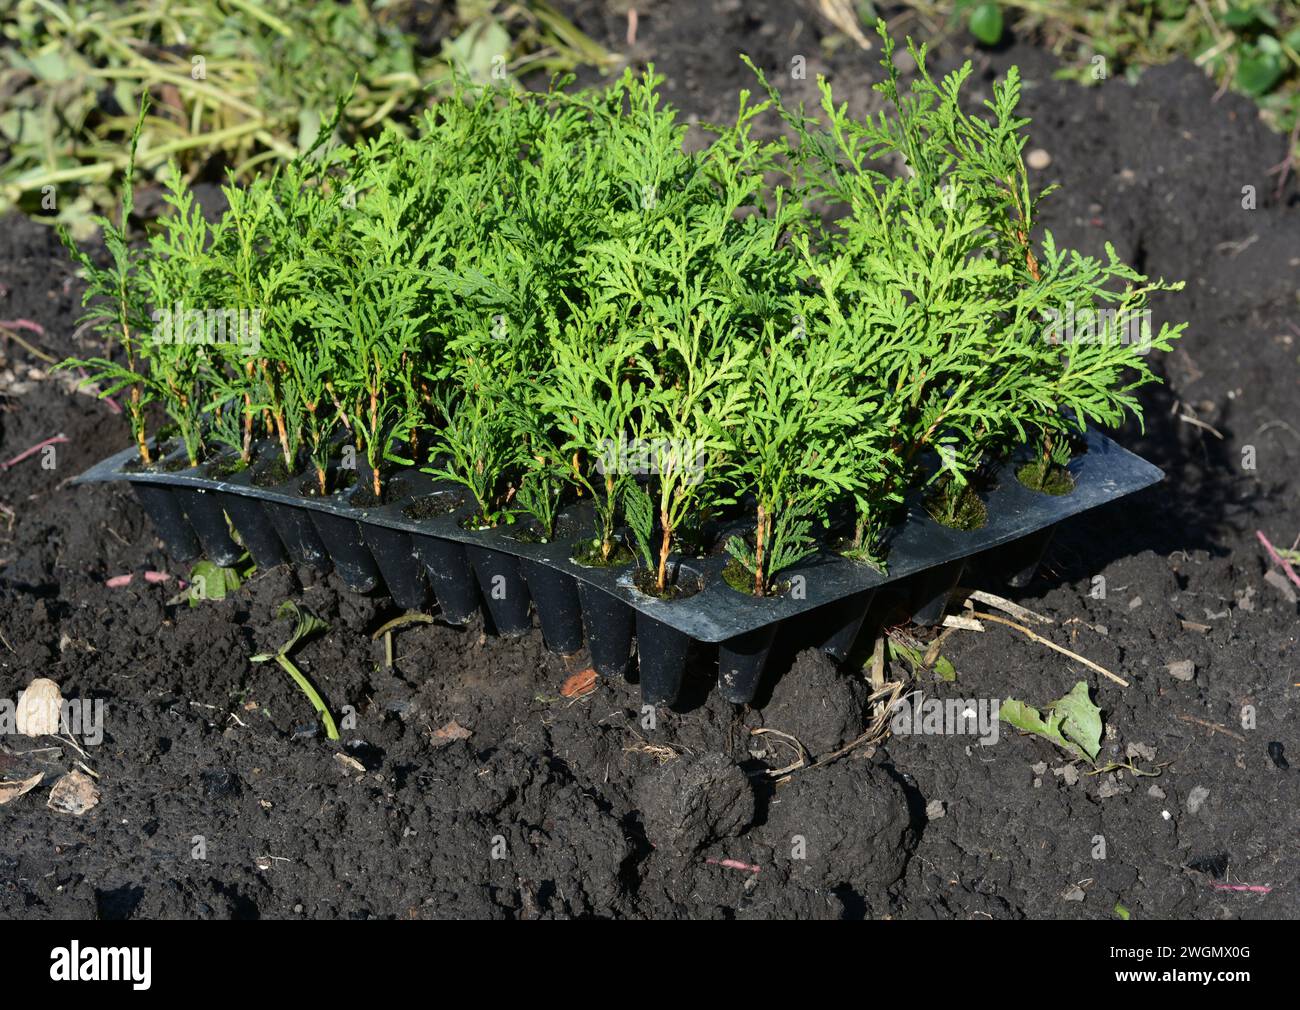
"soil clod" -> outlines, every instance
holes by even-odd
[[[865,685],[842,674],[833,662],[818,650],[810,649],[799,653],[790,669],[774,686],[771,699],[762,710],[763,724],[795,737],[815,760],[827,755],[860,735],[864,727],[863,715],[867,692]]]
[[[912,827],[907,796],[901,783],[883,768],[863,760],[844,760],[799,774],[788,788],[779,789],[771,802],[763,835],[773,849],[775,864],[784,867],[791,880],[811,887],[830,888],[846,883],[859,893],[873,893],[877,898],[902,875],[917,836]]]
[[[695,759],[685,757],[670,762],[645,778],[638,789],[639,805],[647,836],[655,847],[685,854],[694,852],[714,842],[740,834],[753,822],[755,811],[755,795],[749,780],[741,768],[725,754],[711,753]]]

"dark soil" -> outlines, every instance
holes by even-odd
[[[450,514],[461,508],[466,498],[461,492],[436,492],[416,499],[402,509],[403,515],[411,519],[423,519],[434,518]]]
[[[702,579],[697,572],[670,561],[666,571],[665,585],[663,589],[659,588],[657,569],[645,568],[637,568],[632,574],[632,583],[638,591],[647,596],[666,601],[674,601],[685,600],[701,591],[703,587]]]
[[[80,756],[68,744],[10,736],[0,741],[0,779],[47,773],[40,788],[0,808],[0,917],[70,917],[1110,917],[1119,901],[1137,918],[1296,917],[1300,911],[1297,604],[1272,583],[1256,529],[1284,548],[1300,534],[1299,212],[1293,175],[1276,195],[1285,147],[1242,98],[1222,94],[1187,62],[1149,71],[1137,86],[1115,78],[1089,90],[1052,79],[1052,58],[1028,45],[974,56],[973,101],[1011,62],[1021,65],[1034,146],[1052,155],[1041,179],[1065,184],[1043,207],[1058,243],[1099,256],[1105,239],[1140,270],[1189,282],[1185,293],[1154,306],[1192,324],[1162,368],[1168,383],[1142,392],[1148,422],[1117,437],[1167,470],[1163,486],[1061,528],[1038,580],[1015,598],[1056,622],[1044,634],[1130,680],[1126,689],[1002,626],[954,634],[943,644],[958,679],[918,685],[931,698],[1020,699],[1040,707],[1086,679],[1106,719],[1103,761],[1130,761],[1159,776],[1083,775],[1047,742],[1005,731],[988,747],[971,735],[901,735],[771,785],[763,770],[791,764],[791,751],[760,726],[798,737],[816,758],[831,753],[863,728],[862,664],[838,674],[814,656],[782,658],[752,711],[732,708],[709,689],[708,655],[702,655],[677,709],[643,714],[635,685],[603,682],[576,701],[559,695],[570,668],[544,650],[539,632],[508,641],[486,636],[482,625],[411,624],[394,632],[392,669],[371,634],[394,613],[391,602],[349,595],[337,580],[282,568],[259,573],[222,602],[170,604],[188,570],[169,562],[126,488],[66,486],[68,479],[129,441],[125,421],[15,345],[0,342],[0,461],[61,433],[52,470],[41,453],[0,472],[0,601],[0,697],[13,699],[34,676],[54,678],[68,698],[105,702],[105,740],[81,759],[99,775],[100,805],[79,818],[46,809],[50,784]],[[814,22],[796,4],[728,1],[696,5],[642,4],[635,58],[655,60],[673,102],[702,121],[729,115],[748,73],[732,53],[746,50],[793,98],[811,98],[820,71],[859,112],[867,108],[878,56],[844,48],[825,58]],[[46,328],[38,343],[53,355],[94,350],[73,340],[79,288],[52,232],[14,216],[0,222],[0,319],[30,318]],[[277,666],[248,658],[278,648],[290,631],[275,609],[291,598],[331,625],[294,654],[342,722],[342,744],[325,741],[306,699]],[[627,21],[592,2],[561,5],[602,42],[621,49]],[[787,81],[792,56],[806,56],[809,81]],[[1268,894],[1216,889],[1225,882],[1268,885]],[[1172,677],[1169,663],[1194,663],[1191,680]],[[1255,188],[1257,209],[1242,209],[1244,186]],[[147,569],[170,573],[169,583],[146,582]],[[109,589],[106,579],[130,572],[131,584]]]
[[[815,649],[797,653],[787,674],[774,682],[770,697],[762,706],[764,723],[796,738],[814,760],[825,758],[861,734],[862,718],[869,690],[862,678],[840,670],[835,663]],[[781,750],[773,744],[773,763]]]

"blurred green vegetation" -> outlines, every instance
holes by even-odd
[[[89,216],[113,206],[142,92],[150,93],[152,109],[141,135],[138,168],[147,177],[174,158],[189,179],[208,167],[228,168],[242,178],[309,145],[341,95],[353,92],[338,131],[344,141],[376,132],[386,120],[403,121],[449,81],[454,69],[475,80],[512,79],[529,72],[554,73],[585,65],[607,67],[616,60],[543,0],[460,0],[454,3],[390,0],[303,2],[299,0],[7,0],[0,54],[0,179],[0,212],[16,206],[85,235],[94,229]]]

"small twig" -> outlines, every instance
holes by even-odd
[[[880,707],[870,727],[862,734],[849,743],[806,768],[811,769],[821,767],[843,756],[861,745],[875,742],[884,737],[889,718],[905,686],[901,680],[887,684],[870,696],[869,701],[876,701],[888,695],[888,702]]]
[[[42,351],[19,335],[15,330],[20,327],[31,330],[40,334],[44,334],[44,329],[37,324],[25,319],[0,321],[0,334],[7,338],[12,340],[24,348],[30,353],[49,364],[57,364],[58,359]]]
[[[1290,433],[1298,439],[1300,439],[1300,432],[1296,428],[1284,421],[1275,419],[1259,426],[1253,435],[1257,436],[1276,428],[1280,428]],[[1300,329],[1296,329],[1297,334],[1300,335]]]
[[[973,612],[974,617],[984,620],[988,620],[1011,627],[1025,635],[1034,641],[1069,657],[1124,687],[1130,686],[1127,681],[1094,662],[1039,635],[1035,632],[1028,628],[996,615],[979,612]]]
[[[1220,440],[1224,440],[1224,436],[1214,427],[1190,415],[1184,414],[1179,414],[1178,418],[1181,422],[1188,423],[1207,431]]]
[[[957,618],[964,624],[948,625],[946,619],[944,629],[930,645],[922,657],[922,664],[928,668],[932,668],[939,658],[941,653],[941,648],[946,639],[950,637],[955,629],[983,631],[982,626],[975,621],[971,621],[961,618]],[[975,627],[965,627],[963,625],[972,625]]]
[[[734,859],[726,858],[719,860],[711,858],[705,858],[706,864],[719,866],[723,868],[739,870],[745,871],[756,874],[761,871],[761,866],[754,864],[748,864]]]
[[[1255,233],[1239,241],[1226,241],[1218,243],[1215,247],[1216,252],[1228,252],[1232,257],[1235,257],[1243,252],[1258,240],[1259,235]],[[1193,420],[1190,418],[1183,418],[1187,420]]]
[[[878,691],[884,686],[885,635],[877,636],[874,647],[870,676],[870,682],[874,690]]]
[[[409,612],[389,620],[372,634],[372,641],[378,640],[382,636],[401,626],[413,623],[434,623],[434,617],[418,612]]]
[[[1077,639],[1078,629],[1079,626],[1085,627],[1091,630],[1095,633],[1105,636],[1108,634],[1104,626],[1094,625],[1078,617],[1073,617],[1063,621],[1063,626],[1069,626],[1071,630],[1071,641],[1073,642]]]
[[[372,634],[372,642],[383,637],[385,654],[384,669],[390,669],[394,664],[394,654],[392,632],[397,628],[413,623],[433,623],[434,619],[429,615],[412,611],[398,616],[388,621]]]
[[[807,765],[809,755],[805,746],[794,736],[779,730],[768,728],[758,728],[751,730],[751,735],[772,735],[786,742],[796,750],[798,760],[794,763],[779,769],[768,769],[763,773],[770,777],[780,777]]]
[[[1277,551],[1263,532],[1257,530],[1256,535],[1273,561],[1282,568],[1285,573],[1294,584],[1300,587],[1300,577],[1289,563],[1279,555]]]
[[[966,593],[967,599],[986,604],[1022,620],[1028,620],[1043,624],[1054,624],[1052,619],[997,595],[981,590],[958,590]]]
[[[1221,733],[1229,736],[1241,742],[1245,742],[1245,737],[1235,732],[1220,724],[1212,723],[1194,716],[1184,714],[1180,714],[1175,717],[1182,721],[1199,725],[1213,732]]]
[[[83,749],[69,736],[54,735],[54,738],[58,740],[62,743],[66,743],[88,760],[89,754]]]
[[[28,458],[34,455],[47,446],[54,444],[63,444],[69,441],[62,433],[48,438],[30,447],[7,461],[0,464],[0,471],[6,470]]]

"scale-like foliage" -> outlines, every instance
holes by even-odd
[[[786,170],[801,198],[828,204],[830,224],[819,228],[821,245],[810,266],[832,318],[845,317],[859,340],[862,381],[888,389],[903,410],[890,420],[891,446],[908,484],[920,478],[930,458],[929,475],[961,488],[989,456],[1030,441],[1049,455],[1063,433],[1096,424],[1114,425],[1139,408],[1132,391],[1156,378],[1143,357],[1150,348],[1166,349],[1184,326],[1162,325],[1157,334],[1129,340],[1153,291],[1181,289],[1181,283],[1149,282],[1109,253],[1107,263],[1057,249],[1049,231],[1036,251],[1031,237],[1038,201],[1047,193],[1032,193],[1022,156],[1027,120],[1015,116],[1020,81],[1014,68],[984,104],[988,115],[970,115],[961,107],[960,90],[972,71],[969,63],[936,83],[925,70],[925,50],[909,47],[919,71],[910,91],[902,92],[892,44],[881,24],[885,77],[876,87],[889,106],[875,116],[857,122],[821,80],[821,120],[785,107],[781,111],[798,139]],[[1071,311],[1089,316],[1110,305],[1120,318],[1085,342],[1050,339],[1052,318]],[[875,166],[894,161],[896,175]]]
[[[1182,286],[1149,281],[1106,250],[1104,261],[1059,249],[1049,232],[1035,238],[1038,200],[1022,161],[1026,121],[1016,115],[1020,80],[1013,70],[976,115],[959,101],[970,65],[934,81],[914,48],[919,75],[905,92],[884,30],[883,112],[857,121],[822,82],[818,113],[786,107],[772,87],[758,105],[743,91],[731,122],[711,125],[712,144],[687,152],[685,123],[663,102],[654,70],[587,91],[562,78],[544,93],[462,86],[427,112],[416,137],[391,131],[352,147],[330,147],[331,130],[271,176],[225,190],[229,208],[210,225],[177,177],[167,195],[169,210],[146,246],[132,250],[123,226],[106,228],[110,267],[77,255],[91,283],[90,316],[117,350],[81,364],[106,395],[129,391],[129,415],[144,463],[152,462],[144,408],[160,403],[194,462],[217,450],[246,465],[268,441],[287,473],[311,473],[317,494],[333,493],[330,461],[357,456],[359,502],[382,502],[386,474],[412,462],[468,491],[475,528],[505,526],[526,514],[548,540],[568,504],[589,501],[597,518],[586,563],[622,563],[624,534],[650,575],[647,591],[670,594],[671,555],[711,549],[712,521],[748,520],[748,530],[727,539],[733,586],[760,596],[780,591],[787,571],[821,549],[884,564],[885,535],[900,502],[929,484],[933,514],[955,523],[982,467],[1026,444],[1038,452],[1037,486],[1054,485],[1085,427],[1141,415],[1136,390],[1155,379],[1145,354],[1167,348],[1183,327],[1149,324],[1149,296]],[[173,305],[257,314],[256,341],[151,340],[150,311]],[[756,140],[753,125],[769,111],[784,117],[793,139]]]

